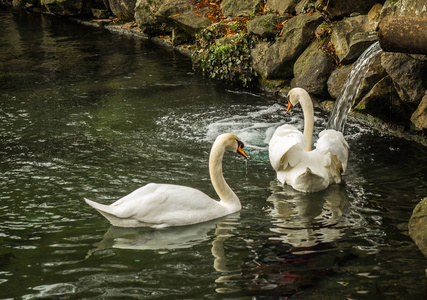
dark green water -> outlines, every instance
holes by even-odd
[[[287,116],[274,99],[258,94],[229,88],[207,79],[192,69],[190,60],[175,52],[160,48],[145,41],[119,36],[52,17],[4,11],[0,12],[0,299],[32,299],[36,298],[83,299],[97,298],[188,299],[425,299],[427,262],[407,234],[407,224],[413,208],[427,194],[426,165],[427,151],[424,147],[382,134],[357,124],[348,123],[346,137],[351,147],[348,171],[342,185],[333,186],[322,192],[306,195],[277,187],[274,173],[268,161],[267,143],[277,125],[287,122],[302,127],[301,112],[297,109]],[[216,135],[227,131],[235,133],[245,142],[248,164],[236,156],[226,155],[224,169],[225,177],[242,201],[243,209],[239,214],[211,222],[187,227],[160,230],[114,228],[83,201],[84,196],[107,204],[149,182],[161,182],[193,186],[215,197],[208,175],[207,162],[209,150]],[[322,113],[316,111],[316,122],[319,128],[325,128],[327,120]]]

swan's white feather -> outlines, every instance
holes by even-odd
[[[319,138],[316,144],[316,150],[323,154],[330,153],[332,154],[332,158],[336,164],[340,164],[342,167],[342,171],[345,172],[347,168],[348,155],[348,151],[349,147],[342,133],[338,131],[329,129],[328,130],[324,130],[319,134]]]
[[[286,169],[288,165],[295,166],[299,162],[298,158],[293,155],[286,155],[293,147],[295,151],[300,151],[304,149],[306,143],[303,134],[294,127],[295,126],[285,124],[277,128],[272,137],[269,143],[269,156],[270,162],[274,169],[278,171],[282,169]]]

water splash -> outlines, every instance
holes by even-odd
[[[379,52],[382,51],[379,42],[375,42],[368,48],[365,51],[358,59],[353,66],[338,96],[335,104],[330,116],[327,128],[337,130],[343,132],[347,117],[354,103],[356,96],[358,93],[363,79],[371,63]]]

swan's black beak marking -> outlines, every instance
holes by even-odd
[[[243,142],[237,140],[238,145],[237,152],[239,154],[245,158],[246,160],[247,158],[247,156],[242,149],[243,147],[244,149],[244,145]]]
[[[279,104],[280,104],[287,107],[286,113],[287,113],[291,110],[292,106],[291,101],[290,103],[289,96],[287,95],[283,95],[283,99],[279,100]]]

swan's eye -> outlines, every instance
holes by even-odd
[[[244,147],[244,143],[238,140],[236,140],[238,144],[238,148],[239,146],[242,150]]]

